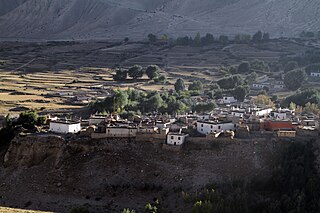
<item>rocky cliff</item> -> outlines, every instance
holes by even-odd
[[[4,162],[0,170],[0,177],[1,181],[0,188],[3,197],[0,201],[1,206],[20,207],[43,210],[52,210],[60,212],[67,212],[73,207],[86,205],[93,212],[119,212],[126,207],[135,208],[138,212],[143,211],[143,206],[155,197],[159,198],[165,209],[174,212],[178,209],[191,207],[186,205],[181,197],[181,190],[195,191],[212,181],[223,181],[238,177],[247,180],[257,177],[268,177],[274,161],[279,153],[286,144],[266,139],[223,141],[212,143],[204,141],[197,145],[198,140],[191,141],[182,149],[178,152],[160,148],[162,144],[154,143],[129,141],[125,140],[92,140],[88,138],[68,137],[64,138],[52,135],[35,135],[37,136],[18,137],[13,140],[4,158]]]

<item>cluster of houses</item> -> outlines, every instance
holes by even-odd
[[[75,121],[56,119],[50,119],[50,131],[61,134],[85,132],[93,139],[114,138],[123,138],[134,139],[144,141],[152,141],[156,140],[165,142],[165,144],[178,146],[183,144],[188,137],[205,137],[213,139],[219,137],[234,137],[245,138],[250,137],[251,131],[256,134],[271,133],[278,137],[296,137],[297,135],[312,136],[319,137],[319,120],[316,116],[310,115],[303,115],[295,113],[295,111],[287,109],[274,109],[270,107],[255,106],[251,104],[242,103],[242,105],[232,104],[235,100],[227,97],[222,99],[226,104],[216,109],[214,112],[206,114],[191,114],[171,116],[165,115],[134,116],[129,119],[122,119],[117,115],[93,115],[87,120]]]
[[[258,77],[254,83],[250,85],[251,89],[254,90],[259,90],[266,89],[273,92],[280,92],[285,90],[285,87],[283,79],[284,79],[284,75],[278,78],[269,77],[268,75],[263,75],[259,77]],[[319,80],[320,78],[320,72],[319,70],[317,71],[310,72],[309,77],[310,80]]]
[[[285,86],[284,84],[283,77],[280,79],[273,78],[266,76],[268,75],[264,75],[259,77],[258,77],[255,82],[251,85],[251,89],[255,90],[259,90],[266,89],[270,91],[277,92],[279,92],[285,90]]]

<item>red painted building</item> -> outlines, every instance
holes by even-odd
[[[293,129],[293,125],[291,121],[275,121],[269,120],[260,123],[260,129],[263,129],[267,131],[286,130],[291,130]]]

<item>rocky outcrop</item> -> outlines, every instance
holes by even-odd
[[[38,165],[47,160],[53,161],[53,167],[57,167],[61,161],[61,159],[65,157],[67,153],[66,152],[66,141],[62,138],[58,136],[46,136],[33,136],[17,137],[12,141],[8,150],[4,157],[4,166],[9,167],[15,166],[18,167],[30,167]]]

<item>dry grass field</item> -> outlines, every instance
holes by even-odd
[[[119,89],[134,88],[148,91],[152,90],[157,91],[174,89],[173,85],[177,78],[183,78],[188,86],[194,80],[199,80],[206,84],[224,77],[225,73],[220,68],[239,64],[243,61],[250,61],[256,59],[262,59],[268,62],[274,62],[282,55],[302,54],[310,47],[284,41],[268,42],[268,46],[249,44],[231,44],[226,46],[219,44],[213,44],[207,47],[165,46],[159,46],[141,42],[133,43],[87,42],[58,42],[36,43],[10,42],[0,42],[0,116],[10,112],[17,107],[26,107],[32,109],[44,109],[50,111],[80,108],[87,104],[75,104],[75,100],[90,94],[90,98],[99,96],[103,97],[105,90],[115,88]],[[138,83],[130,80],[123,82],[114,82],[112,76],[112,68],[118,66],[129,67],[137,63],[145,67],[152,64],[156,64],[163,68],[162,74],[166,76],[168,83],[163,85],[150,82],[145,75]],[[97,85],[103,88],[90,88]],[[282,96],[287,94],[279,94]]]
[[[50,213],[48,212],[40,211],[30,210],[18,209],[12,208],[0,207],[0,212],[3,213]]]

